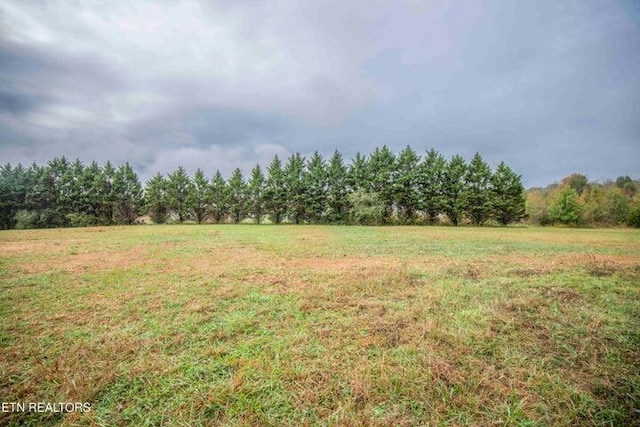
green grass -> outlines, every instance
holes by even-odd
[[[0,232],[0,402],[90,402],[90,413],[0,413],[0,425],[224,425],[241,426],[264,425],[520,425],[640,425],[640,232],[632,230],[594,230],[517,228],[360,227],[183,225],[15,231]]]

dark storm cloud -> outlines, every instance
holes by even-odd
[[[228,174],[237,165],[247,172],[255,162],[267,163],[274,154],[285,156],[296,150],[306,155],[317,149],[327,156],[337,148],[349,159],[385,143],[397,152],[409,144],[421,153],[432,147],[448,156],[459,153],[468,158],[478,150],[493,166],[503,159],[524,175],[525,185],[544,185],[576,171],[595,179],[615,178],[619,174],[640,175],[635,159],[640,157],[640,12],[636,2],[564,1],[523,2],[470,0],[464,1],[408,2],[201,2],[193,0],[162,2],[141,1],[108,3],[99,9],[86,3],[6,1],[0,7],[0,158],[13,162],[42,162],[59,155],[97,161],[133,162],[144,179],[157,172],[166,173],[183,164],[191,172],[200,167],[210,174],[217,168]]]

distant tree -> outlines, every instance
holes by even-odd
[[[113,224],[115,215],[114,212],[116,200],[115,199],[115,193],[113,189],[114,179],[116,170],[112,165],[110,161],[107,161],[102,170],[99,184],[100,188],[99,193],[101,194],[98,221],[100,224],[107,225]]]
[[[444,175],[446,166],[446,162],[445,158],[433,149],[427,152],[425,157],[418,167],[417,183],[418,199],[418,208],[427,216],[429,223],[433,224],[438,215],[444,211],[445,200],[444,197]]]
[[[20,211],[26,210],[25,201],[28,189],[33,185],[33,179],[29,171],[19,164],[14,167],[7,163],[5,166],[0,167],[0,229],[7,229],[14,228],[16,223],[16,214]]]
[[[229,208],[232,220],[236,224],[242,221],[247,214],[248,210],[247,195],[247,186],[244,180],[244,178],[240,169],[236,168],[229,179],[227,185],[229,197]]]
[[[52,202],[41,216],[41,222],[48,227],[63,227],[69,225],[67,216],[71,211],[71,207],[69,202],[71,198],[71,182],[69,172],[70,164],[64,155],[63,157],[57,157],[48,162],[46,170],[48,174],[49,187],[52,192]]]
[[[569,176],[563,179],[563,184],[575,190],[579,197],[583,192],[588,185],[588,178],[584,175],[578,173],[574,173]]]
[[[88,209],[86,195],[87,197],[87,188],[85,187],[84,172],[85,167],[79,159],[76,159],[65,172],[63,179],[65,186],[64,196],[59,199],[59,202],[67,205],[70,212],[69,213],[75,216],[85,216]],[[86,226],[90,224],[82,224]]]
[[[285,186],[285,191],[287,203],[287,212],[288,218],[296,224],[302,223],[306,218],[308,209],[306,197],[308,193],[307,192],[305,174],[305,159],[298,153],[294,153],[289,158],[287,163],[284,168]]]
[[[266,179],[259,164],[256,164],[252,170],[247,189],[248,193],[249,212],[255,219],[256,223],[260,224],[263,214],[264,216],[265,193]]]
[[[616,189],[607,193],[606,208],[611,223],[617,225],[624,224],[627,220],[631,210],[631,204],[630,199]]]
[[[627,219],[627,225],[631,226],[632,227],[640,228],[640,204],[639,202],[636,206],[631,208],[629,215]]]
[[[631,183],[634,181],[628,176],[619,176],[616,180],[615,182],[617,187],[621,189],[625,189],[624,188],[627,183]]]
[[[343,161],[342,155],[336,150],[330,160],[327,171],[327,197],[326,202],[327,206],[327,220],[331,223],[342,223],[346,221],[347,217],[348,203],[347,196],[348,192],[347,185],[347,169]]]
[[[142,201],[142,187],[138,177],[128,162],[123,165],[119,166],[114,175],[113,190],[115,197],[115,221],[119,224],[132,224],[138,216]]]
[[[419,208],[419,200],[420,192],[418,188],[420,171],[419,170],[420,157],[417,154],[409,145],[398,156],[393,180],[394,184],[394,199],[404,223],[412,223]]]
[[[162,224],[166,222],[168,216],[169,210],[167,191],[167,182],[160,173],[148,180],[145,186],[145,196],[144,194],[145,205],[147,212],[152,221],[157,224]]]
[[[370,191],[372,187],[367,158],[358,152],[352,161],[348,168],[347,177],[347,185],[350,192],[360,189],[364,189],[366,191]]]
[[[188,199],[189,195],[192,191],[193,185],[184,168],[181,166],[168,176],[167,185],[167,198],[169,207],[178,218],[179,222],[181,223],[189,218],[189,208]]]
[[[265,207],[267,212],[270,216],[272,221],[277,224],[280,224],[286,212],[287,200],[287,192],[285,186],[285,176],[281,161],[277,155],[275,155],[268,168],[268,174],[266,182],[265,195]]]
[[[458,225],[462,218],[464,213],[467,209],[466,190],[464,178],[465,178],[467,167],[466,163],[461,156],[455,155],[445,166],[443,178],[443,211],[454,225]]]
[[[606,203],[606,191],[602,185],[598,184],[594,184],[589,186],[583,193],[584,204],[583,209],[583,219],[588,224],[604,225],[610,222],[608,215]]]
[[[16,228],[31,228],[50,227],[54,226],[51,218],[54,217],[56,198],[54,183],[49,174],[48,166],[39,166],[34,163],[30,167],[27,172],[30,177],[30,184],[25,193],[25,200],[22,209],[21,221],[16,221]]]
[[[308,219],[314,223],[318,223],[324,221],[327,204],[327,173],[325,161],[320,154],[316,151],[307,163],[307,168],[305,173],[303,186],[306,193],[304,197],[306,206],[306,211]]]
[[[86,193],[84,202],[86,205],[86,212],[92,217],[95,224],[101,224],[101,207],[103,202],[104,194],[103,172],[101,167],[93,160],[83,171],[83,186],[86,190]]]
[[[635,196],[638,192],[638,187],[636,183],[636,182],[631,181],[633,182],[626,182],[623,187],[623,190],[624,194],[631,198]]]
[[[550,216],[550,204],[549,200],[551,199],[550,193],[547,189],[539,188],[528,189],[526,194],[525,211],[525,217],[527,217],[532,224],[545,226],[547,225],[551,225],[553,222]]]
[[[385,144],[382,148],[376,148],[370,156],[368,160],[368,165],[367,169],[371,184],[371,191],[377,193],[384,205],[384,212],[383,216],[385,220],[389,219],[393,211],[394,199],[394,179],[396,167],[396,160],[395,156]]]
[[[212,201],[212,191],[207,178],[202,170],[198,168],[194,175],[190,189],[191,189],[187,197],[187,203],[192,215],[198,223],[202,223],[211,209]]]
[[[491,208],[492,215],[500,224],[505,225],[523,219],[526,215],[526,199],[524,189],[521,180],[521,176],[515,173],[502,161],[490,179],[490,193],[491,201],[487,202]]]
[[[571,224],[576,225],[580,222],[581,218],[582,209],[579,203],[578,195],[575,189],[568,187],[566,187],[560,191],[550,211],[551,220],[563,224]]]
[[[503,194],[491,191],[491,181],[492,175],[490,167],[483,159],[477,151],[467,167],[465,178],[467,210],[469,216],[475,225],[480,225],[486,221],[491,214],[493,209],[493,202],[500,204],[500,199]],[[502,185],[502,178],[508,178],[503,175],[495,179],[497,185],[496,190],[501,191],[507,190]],[[502,214],[506,213],[507,209],[499,209],[498,216],[501,223],[501,219],[511,220],[511,218],[502,218]],[[518,196],[522,199],[523,190],[520,186]],[[522,203],[522,210],[524,213],[524,203]],[[503,202],[501,208],[505,207]]]
[[[217,169],[211,181],[211,198],[212,202],[211,207],[211,213],[213,218],[216,223],[220,223],[225,219],[229,212],[229,191],[226,183],[222,175]]]

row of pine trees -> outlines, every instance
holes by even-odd
[[[43,166],[34,164],[29,167],[5,165],[0,170],[0,226],[4,229],[119,224],[132,224],[141,214],[147,214],[154,223],[194,221],[199,222],[251,222],[345,224],[406,224],[448,222],[452,224],[471,223],[479,225],[487,223],[508,224],[522,219],[525,214],[525,196],[520,177],[502,162],[493,172],[478,152],[469,162],[457,154],[448,160],[432,148],[422,157],[409,146],[396,155],[385,145],[366,156],[357,154],[348,165],[338,151],[326,160],[316,151],[308,160],[298,153],[291,155],[284,164],[276,154],[265,172],[258,163],[247,178],[237,167],[227,179],[217,170],[210,179],[199,168],[191,178],[182,166],[166,177],[159,174],[148,180],[144,188],[129,163],[116,168],[108,162],[101,168],[95,161],[86,166],[78,160],[70,162],[63,157],[54,159]]]

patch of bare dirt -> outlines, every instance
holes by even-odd
[[[116,252],[106,252],[67,254],[35,263],[20,264],[19,268],[27,274],[37,274],[51,271],[62,270],[75,274],[81,274],[87,272],[100,271],[118,268],[121,269],[143,264],[149,261],[149,256],[146,247],[141,245],[126,251]],[[60,252],[59,248],[56,252]]]

